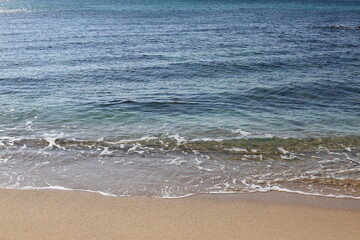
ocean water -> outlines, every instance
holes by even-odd
[[[215,193],[283,191],[338,197],[360,198],[360,30],[355,29],[360,23],[360,1],[328,0],[308,1],[278,0],[274,1],[246,0],[77,0],[2,0],[0,4],[0,188],[35,188],[92,191],[117,196],[180,197],[200,193]],[[331,25],[347,26],[340,29]]]

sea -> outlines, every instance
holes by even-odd
[[[360,199],[360,28],[360,0],[69,0],[0,0],[0,188],[74,190],[100,193],[104,195],[168,198],[177,198],[195,194],[220,193],[243,193],[277,191],[342,198]]]

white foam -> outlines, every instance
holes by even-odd
[[[360,197],[357,197],[345,195],[325,194],[317,193],[312,193],[296,190],[290,190],[286,188],[282,188],[278,186],[273,186],[269,187],[263,189],[266,191],[275,191],[292,193],[296,193],[304,195],[315,196],[329,197],[336,198],[343,198],[356,199],[360,199]]]
[[[241,129],[237,129],[235,130],[231,130],[232,133],[237,133],[242,135],[243,136],[248,136],[252,135],[252,133],[245,131]]]
[[[353,150],[349,147],[347,147],[344,149],[350,152]]]
[[[116,164],[124,163],[126,161],[123,159],[119,161],[114,161],[115,165]]]
[[[27,121],[26,124],[26,129],[29,131],[34,131],[32,128],[33,122],[31,121]]]
[[[221,142],[225,140],[226,139],[220,138],[195,138],[197,139],[193,139],[188,142],[206,141],[210,141]]]
[[[23,9],[0,9],[0,14],[6,14],[21,13],[27,13],[34,12],[33,10],[27,9],[21,8]],[[14,109],[10,109],[10,112],[14,112],[16,110]]]
[[[140,146],[142,145],[139,144],[137,144],[135,145],[129,149],[128,149],[127,153],[129,153],[133,152]]]
[[[164,164],[171,165],[180,165],[185,162],[181,157],[176,157],[178,158],[173,159],[166,163]]]
[[[195,157],[195,160],[197,163],[196,167],[201,170],[209,172],[213,172],[215,170],[213,169],[203,167],[204,163],[204,162],[199,160],[198,157]]]
[[[288,155],[282,155],[280,156],[282,159],[291,160],[295,159],[297,156],[292,154]]]
[[[100,154],[99,155],[99,156],[108,155],[112,153],[112,151],[109,151],[109,147],[104,147],[104,148]]]
[[[179,199],[199,194],[205,194],[209,193],[214,194],[230,194],[237,193],[235,194],[248,193],[264,192],[275,191],[282,192],[293,193],[311,196],[329,197],[333,198],[348,199],[360,199],[360,197],[351,196],[345,195],[325,194],[319,193],[312,193],[284,188],[278,186],[274,186],[262,187],[258,185],[253,185],[253,188],[244,189],[240,192],[237,190],[232,191],[226,190],[215,190],[216,189],[220,189],[222,188],[217,184],[207,189],[209,190],[205,192],[192,193],[188,193],[180,195],[171,195],[169,191],[162,191],[163,194],[160,196],[153,196],[153,198],[175,199]],[[14,185],[9,187],[1,187],[7,189],[32,190],[48,190],[71,191],[76,191],[94,193],[110,197],[132,197],[127,192],[122,193],[124,194],[118,195],[107,193],[102,191],[98,191],[83,189],[75,189],[54,185],[56,186],[41,187],[27,186],[19,187],[18,185]],[[240,180],[243,184],[249,186],[244,180]],[[215,191],[210,191],[214,189]]]
[[[196,195],[196,193],[188,193],[190,194],[186,194],[178,196],[172,196],[168,194],[167,194],[160,196],[155,196],[152,198],[167,199],[178,199],[185,198],[191,196]]]
[[[283,154],[287,154],[290,152],[281,147],[277,147],[278,150]]]
[[[62,138],[66,135],[64,133],[56,134],[50,134],[44,133],[46,134],[43,134],[44,139],[50,144],[44,149],[42,150],[49,149],[50,149],[54,147],[58,147],[57,148],[65,150],[65,148],[60,146],[55,143],[56,140],[60,138]]]
[[[234,148],[226,149],[226,150],[238,152],[243,152],[247,153],[248,152],[247,149],[232,147]]]
[[[356,199],[360,199],[360,197],[359,197],[344,195],[326,194],[310,192],[306,192],[298,190],[292,190],[285,188],[284,188],[277,186],[269,186],[263,187],[259,185],[255,184],[248,184],[245,179],[241,180],[241,181],[244,185],[248,187],[255,192],[265,192],[274,191],[291,193],[295,193],[304,195],[315,196],[329,197],[336,198],[343,198]]]
[[[178,146],[182,144],[180,143],[186,142],[186,139],[185,138],[180,136],[181,135],[176,134],[175,135],[171,135],[168,137],[175,139],[177,143]]]
[[[42,187],[26,186],[20,187],[15,189],[26,190],[52,190],[69,191],[74,191],[87,192],[100,194],[104,196],[117,197],[118,197],[118,195],[107,193],[102,191],[98,191],[82,189],[73,189],[61,186],[59,186],[55,185],[55,186]],[[12,189],[14,188],[10,188],[8,189]]]
[[[159,139],[157,137],[145,136],[140,138],[135,139],[121,140],[114,142],[109,142],[107,141],[104,143],[113,144],[111,145],[120,144],[132,143],[140,141],[147,141]]]

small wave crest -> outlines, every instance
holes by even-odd
[[[221,153],[233,156],[235,160],[246,155],[269,157],[274,156],[280,156],[279,160],[301,153],[308,154],[319,152],[349,152],[354,154],[360,151],[360,137],[354,136],[335,137],[311,138],[280,138],[276,137],[266,138],[259,138],[235,139],[225,140],[217,139],[213,140],[209,139],[187,139],[176,134],[174,135],[167,135],[147,136],[136,139],[105,139],[101,138],[97,140],[81,140],[61,138],[61,135],[52,136],[47,134],[44,138],[10,138],[2,137],[0,144],[0,148],[7,149],[30,148],[42,149],[83,150],[96,149],[101,150],[102,154],[110,153],[115,151],[130,152],[137,150],[144,149],[156,151],[162,151],[187,152],[198,151],[204,153]],[[250,134],[241,130],[241,134]]]
[[[8,14],[23,13],[29,13],[36,12],[35,10],[23,8],[15,9],[0,8],[0,14]]]

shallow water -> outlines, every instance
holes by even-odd
[[[51,1],[41,0],[27,1],[9,0],[0,2],[0,183],[1,187],[82,189],[117,195],[176,197],[205,192],[293,191],[311,194],[359,198],[360,174],[359,140],[360,118],[360,30],[328,27],[334,25],[354,27],[360,25],[360,1],[94,1]]]

